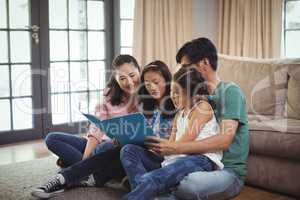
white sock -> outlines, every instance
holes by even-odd
[[[58,175],[57,173],[57,176],[61,184],[64,185],[65,183],[65,179],[63,175],[59,173]]]
[[[95,180],[93,176],[94,175],[90,175],[86,183],[90,186],[95,186],[96,184]]]

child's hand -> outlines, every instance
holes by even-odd
[[[178,144],[174,142],[170,142],[169,140],[156,137],[147,137],[146,140],[147,141],[146,145],[149,149],[154,151],[160,154],[161,155],[167,155],[178,154],[177,150],[178,148]]]

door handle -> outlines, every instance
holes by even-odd
[[[36,25],[31,25],[33,26],[25,26],[30,29],[32,33],[31,36],[34,40],[35,44],[39,44],[39,31],[40,27]]]

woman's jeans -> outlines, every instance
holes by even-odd
[[[69,166],[82,160],[83,155],[87,143],[87,139],[79,136],[66,133],[58,132],[53,132],[48,134],[45,140],[45,142],[49,150],[51,151],[64,161],[65,166]],[[101,143],[97,145],[96,149],[92,153],[95,154],[103,152],[114,147],[113,143],[109,140]]]
[[[64,169],[60,172],[64,177],[66,181],[66,185],[71,185],[75,184],[84,179],[89,175],[93,174],[96,184],[99,188],[112,179],[122,179],[125,175],[120,159],[120,146],[115,146],[114,148],[106,150],[105,152],[98,153],[86,159],[80,161],[67,168]]]

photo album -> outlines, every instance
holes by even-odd
[[[145,117],[142,113],[135,113],[112,118],[103,120],[100,120],[93,115],[89,114],[82,113],[90,122],[94,124],[102,131],[106,133],[106,135],[112,139],[115,139],[119,141],[121,145],[130,144],[144,145],[145,141],[145,137],[154,136],[152,128],[148,126],[147,121]]]

